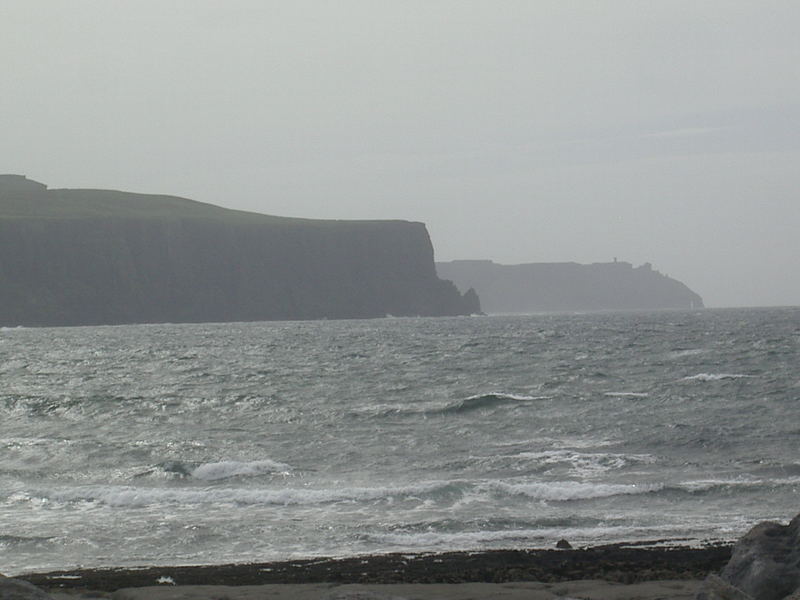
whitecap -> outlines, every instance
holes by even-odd
[[[72,440],[31,437],[11,437],[7,438],[0,438],[0,446],[5,446],[9,448],[57,445],[70,445],[74,443]]]
[[[697,480],[687,481],[679,483],[674,486],[677,489],[691,493],[699,493],[717,490],[740,489],[767,489],[771,487],[794,486],[800,484],[800,477],[790,477],[788,478],[764,479],[717,479]]]
[[[623,468],[631,463],[644,464],[651,464],[655,462],[653,455],[643,454],[595,453],[588,453],[565,449],[536,452],[522,452],[516,455],[518,458],[530,459],[542,465],[552,465],[567,464],[572,472],[581,477],[588,477],[612,470]]]
[[[616,484],[570,481],[554,481],[549,482],[512,483],[496,482],[489,485],[494,488],[505,493],[525,496],[536,500],[549,501],[567,501],[602,498],[624,495],[631,495],[644,494],[659,491],[664,487],[660,484]]]
[[[190,472],[193,478],[208,481],[212,481],[234,477],[247,476],[255,476],[269,474],[278,472],[285,473],[291,470],[290,466],[286,464],[271,460],[267,459],[247,462],[235,461],[222,461],[202,464]]]
[[[527,395],[498,392],[489,392],[489,393],[470,396],[450,403],[437,412],[446,413],[460,413],[467,412],[478,409],[491,408],[504,404],[514,404],[549,399],[552,397],[546,396],[531,396]]]
[[[550,542],[555,539],[566,538],[574,541],[582,540],[595,542],[600,539],[620,539],[673,531],[674,526],[655,526],[645,527],[627,526],[567,527],[548,527],[525,529],[492,530],[453,532],[443,532],[431,531],[407,533],[401,532],[391,532],[368,534],[368,538],[381,544],[412,548],[433,548],[437,547],[454,548],[476,548],[484,545],[501,544],[505,547],[523,546],[528,547],[544,541]]]
[[[634,398],[645,398],[649,397],[649,393],[633,392],[605,392],[604,396],[610,397],[614,397],[627,398],[625,397]]]
[[[118,507],[141,507],[166,504],[175,505],[300,505],[305,506],[326,504],[389,500],[397,498],[412,498],[450,488],[453,484],[449,482],[433,482],[403,487],[363,487],[316,489],[288,487],[284,488],[158,488],[123,486],[91,486],[66,488],[44,491],[21,492],[13,499],[37,504],[58,503],[80,503]]]
[[[704,354],[710,352],[706,349],[702,349],[699,348],[695,349],[677,350],[669,353],[668,357],[672,359],[676,359],[686,357],[699,355]]]
[[[492,392],[485,394],[479,394],[448,402],[432,402],[420,404],[408,404],[404,405],[392,404],[376,404],[352,410],[353,414],[374,417],[407,416],[412,415],[433,415],[466,413],[474,410],[494,408],[496,406],[507,404],[523,404],[527,402],[552,399],[552,396],[534,396],[497,392]]]
[[[750,378],[754,376],[743,374],[732,374],[724,373],[718,374],[704,373],[700,373],[695,375],[685,377],[680,381],[697,381],[704,382],[717,381],[729,379],[735,379]]]

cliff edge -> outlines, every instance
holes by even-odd
[[[636,267],[627,262],[594,263],[587,265],[569,262],[563,263],[531,263],[515,265],[501,265],[488,260],[462,260],[436,264],[438,276],[451,280],[461,289],[474,288],[480,296],[482,307],[487,313],[516,313],[585,310],[689,309],[703,307],[702,298],[682,283],[653,270],[649,263]]]
[[[451,282],[437,278],[432,245],[424,224],[404,221],[333,221],[287,218],[237,211],[176,197],[87,189],[53,189],[18,175],[0,175],[0,326],[50,326],[169,322],[195,322],[378,317],[463,315],[481,311],[472,295],[462,295]]]

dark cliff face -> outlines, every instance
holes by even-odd
[[[322,221],[290,219],[238,212],[177,198],[89,190],[13,191],[0,188],[0,325],[65,325],[381,317],[389,314],[399,316],[436,316],[470,314],[470,299],[462,296],[451,282],[441,280],[436,276],[431,243],[424,224],[399,221]]]
[[[703,307],[702,298],[682,283],[653,270],[648,264],[635,268],[627,262],[599,263],[587,265],[572,263],[534,263],[515,265],[502,265],[487,261],[471,260],[437,263],[438,274],[455,282],[460,289],[474,288],[480,296],[483,309],[491,313],[510,313],[585,310],[686,309]]]

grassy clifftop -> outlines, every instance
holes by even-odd
[[[177,196],[136,193],[112,190],[86,189],[49,189],[31,186],[27,189],[16,189],[4,185],[0,175],[0,219],[152,219],[166,221],[189,219],[209,220],[237,224],[265,224],[328,227],[340,225],[346,221],[283,217],[230,209]],[[368,223],[377,221],[348,221],[352,223]]]

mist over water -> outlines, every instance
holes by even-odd
[[[755,521],[794,516],[800,487],[800,377],[800,308],[638,313],[606,313],[475,318],[125,326],[60,329],[3,329],[0,337],[0,571],[8,573],[76,566],[222,563],[306,556],[463,549],[549,547],[564,536],[576,545],[679,537],[689,542],[736,537]]]

